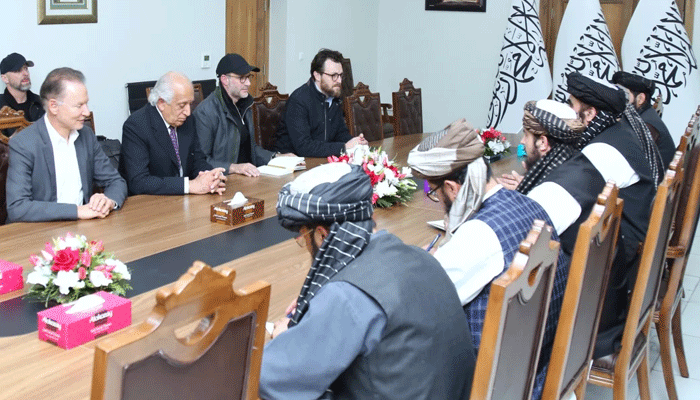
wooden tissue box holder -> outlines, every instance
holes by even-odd
[[[223,224],[235,226],[255,219],[261,218],[264,213],[264,199],[249,198],[247,203],[239,207],[233,208],[224,202],[221,202],[211,205],[210,218],[211,222],[215,222]]]

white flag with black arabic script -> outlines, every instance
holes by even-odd
[[[640,0],[631,19],[623,40],[621,53],[622,63],[626,71],[643,76],[655,82],[657,87],[654,98],[661,94],[663,101],[663,120],[677,144],[688,122],[700,102],[700,74],[695,56],[677,6],[674,0]]]
[[[557,38],[553,63],[553,82],[554,88],[553,99],[564,103],[568,97],[566,75],[573,72],[578,72],[585,76],[610,81],[614,73],[620,69],[619,63],[605,18],[598,0],[570,0],[564,14]]]
[[[552,81],[539,18],[539,0],[513,0],[504,36],[492,99],[489,108],[487,127],[493,127],[504,132],[515,133],[522,127],[523,107],[527,101],[548,98],[552,89]]]

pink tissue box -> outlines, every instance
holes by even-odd
[[[131,300],[102,291],[89,296],[97,296],[105,301],[99,306],[73,313],[69,313],[76,302],[56,306],[38,313],[38,339],[54,343],[63,349],[70,349],[95,339],[128,326],[131,324]]]
[[[23,280],[23,266],[9,262],[8,261],[0,260],[0,294],[4,294],[13,291],[22,289],[24,285]]]

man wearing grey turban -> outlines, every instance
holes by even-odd
[[[484,147],[476,130],[464,120],[459,120],[439,132],[428,137],[409,153],[408,163],[417,176],[425,176],[431,189],[430,198],[443,203],[448,214],[446,227],[451,239],[434,253],[436,257],[456,287],[470,327],[475,348],[479,347],[487,307],[491,281],[500,275],[509,267],[521,241],[526,237],[536,219],[543,220],[551,226],[550,218],[541,206],[521,193],[503,188],[491,175],[490,167],[482,159]],[[551,351],[569,269],[569,258],[564,252],[560,251],[535,386],[532,399],[540,398],[546,374],[546,369]]]
[[[368,176],[357,166],[341,163],[331,163],[311,169],[283,187],[279,195],[277,210],[281,226],[300,233],[296,240],[312,254],[312,265],[290,316],[279,323],[274,338],[264,349],[260,383],[260,396],[265,399],[360,399],[371,398],[394,399],[465,399],[469,396],[475,360],[471,336],[453,284],[435,259],[422,249],[406,245],[393,235],[382,231],[373,233],[372,187]]]

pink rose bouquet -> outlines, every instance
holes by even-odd
[[[53,244],[47,243],[39,255],[31,255],[29,260],[34,266],[34,270],[28,274],[26,282],[32,285],[26,296],[43,302],[47,305],[52,301],[63,303],[74,301],[83,296],[100,291],[106,291],[122,296],[132,288],[129,283],[132,275],[125,264],[114,258],[113,254],[105,252],[102,241],[88,241],[84,236],[67,233],[65,237],[53,239]]]

